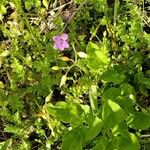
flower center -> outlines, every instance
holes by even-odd
[[[62,45],[64,41],[63,39],[60,39],[60,44]]]

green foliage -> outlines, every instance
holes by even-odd
[[[49,114],[53,116],[59,120],[65,122],[63,123],[68,123],[79,124],[82,119],[81,116],[82,118],[83,111],[80,105],[74,103],[58,102],[55,106],[51,104],[49,104],[46,106],[46,110],[47,110]]]
[[[1,150],[6,150],[10,148],[11,148],[12,142],[12,140],[10,139],[4,142],[1,142],[0,145]]]
[[[88,43],[86,51],[87,51],[87,56],[88,54],[87,60],[87,64],[90,69],[97,72],[98,71],[102,71],[108,66],[109,62],[108,51],[106,43],[105,45],[98,46],[97,44],[91,42],[89,43]]]
[[[95,0],[74,0],[70,2],[63,0],[58,1],[52,0],[1,0],[0,3],[0,149],[5,150],[9,149],[20,150],[36,149],[89,150],[137,150],[149,148],[150,116],[149,102],[150,88],[150,36],[147,27],[149,22],[148,18],[147,3],[141,0],[137,1],[129,0],[125,1]],[[61,36],[62,32],[68,34],[68,39],[69,47],[63,51],[54,48],[53,36]]]
[[[97,86],[95,85],[91,85],[90,89],[89,90],[89,97],[91,108],[93,111],[97,111],[98,110],[97,97]]]
[[[102,75],[101,77],[102,79],[103,80],[107,82],[112,82],[116,84],[118,83],[118,84],[122,82],[124,81],[122,80],[124,80],[126,76],[124,74],[124,70],[120,67],[122,66],[115,66],[111,67],[111,68],[106,70]]]
[[[80,128],[76,128],[74,129],[70,132],[68,134],[64,135],[62,143],[62,150],[69,150],[73,149],[78,150],[82,150],[83,148],[82,144],[83,138],[81,134],[81,132],[82,132]]]
[[[137,113],[131,114],[129,115],[127,119],[128,123],[128,125],[134,129],[138,129],[145,130],[149,128],[150,124],[150,118],[149,113],[145,113],[135,112]]]
[[[112,128],[119,123],[125,119],[125,114],[121,107],[117,104],[114,102],[110,100],[108,100],[108,101],[104,103],[102,110],[102,119],[104,120],[105,128]]]

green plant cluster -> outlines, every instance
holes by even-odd
[[[144,149],[148,150],[150,146],[150,55],[149,12],[149,1],[137,0],[71,0],[1,0],[0,3],[0,103],[0,149],[3,150],[67,150],[137,150]],[[53,37],[64,33],[68,34],[68,39],[69,47],[63,51],[59,51],[53,47],[54,44]]]

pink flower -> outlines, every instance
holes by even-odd
[[[63,51],[64,49],[69,47],[69,45],[66,40],[68,39],[68,34],[63,33],[63,34],[59,36],[55,36],[53,37],[54,43],[54,47],[55,49],[59,49],[59,50]]]

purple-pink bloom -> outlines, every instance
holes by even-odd
[[[68,34],[63,33],[63,34],[59,36],[55,36],[53,37],[54,43],[54,47],[55,49],[59,49],[59,50],[63,51],[64,49],[69,47],[69,45],[66,40],[68,39]]]

